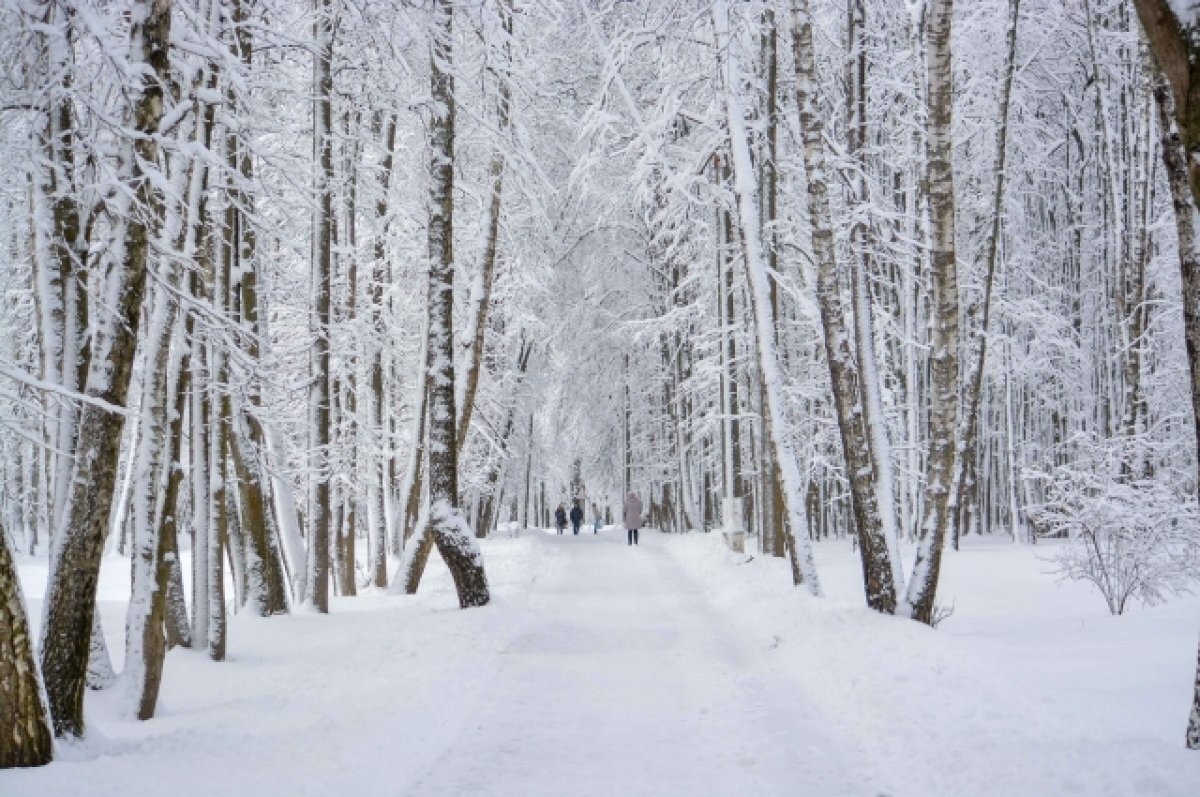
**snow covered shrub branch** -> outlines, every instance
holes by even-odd
[[[1200,521],[1195,496],[1160,476],[1130,474],[1130,449],[1140,446],[1127,440],[1102,441],[1074,463],[1058,467],[1049,476],[1045,502],[1029,512],[1039,535],[1068,538],[1053,560],[1061,577],[1090,582],[1101,592],[1112,615],[1123,614],[1133,598],[1148,606],[1160,603],[1172,595],[1189,592],[1200,572]]]

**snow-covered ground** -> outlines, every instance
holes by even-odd
[[[527,534],[483,543],[495,602],[482,610],[459,611],[446,570],[432,561],[421,595],[411,598],[374,595],[334,600],[330,616],[236,617],[230,624],[230,661],[212,664],[203,654],[176,649],[168,658],[158,719],[143,723],[119,717],[119,688],[88,695],[88,739],[57,751],[56,763],[42,769],[0,772],[0,796],[277,795],[866,795],[1181,795],[1200,795],[1200,755],[1182,748],[1200,617],[1200,598],[1112,618],[1084,584],[1057,584],[1044,557],[1050,550],[970,539],[960,553],[947,552],[941,599],[955,610],[937,631],[862,609],[858,557],[843,543],[815,546],[828,598],[819,601],[791,588],[784,562],[728,553],[717,535],[668,536],[645,531],[639,548],[628,548],[619,529],[593,536]],[[114,657],[120,665],[128,560],[109,558],[101,571],[101,607]],[[34,623],[40,617],[46,565],[26,558],[21,571]]]

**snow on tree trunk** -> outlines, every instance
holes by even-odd
[[[86,393],[113,409],[89,402],[83,407],[79,423],[74,474],[63,524],[54,542],[41,649],[42,667],[56,735],[77,737],[84,732],[83,704],[89,636],[93,616],[101,552],[116,482],[123,413],[136,348],[150,243],[161,212],[157,184],[147,173],[157,168],[158,148],[156,136],[163,109],[163,88],[168,80],[171,0],[140,0],[129,5],[131,73],[141,76],[132,92],[133,127],[139,135],[127,140],[124,164],[132,195],[123,199],[137,205],[117,217],[123,219],[123,236],[112,249],[113,267],[107,297],[116,317],[109,323],[103,341],[94,342]]]
[[[40,766],[50,762],[52,755],[52,735],[16,567],[10,547],[6,530],[0,526],[0,737],[5,741],[0,747],[0,769],[6,768]]]
[[[430,124],[430,218],[428,228],[428,341],[425,367],[429,396],[428,442],[430,507],[428,532],[453,577],[461,607],[466,608],[488,604],[490,595],[481,555],[458,503],[457,444],[453,319],[453,292],[455,265],[453,250],[454,160],[454,90],[452,72],[453,0],[437,0],[434,7],[433,43],[431,65],[432,110]]]
[[[379,197],[375,210],[378,227],[373,251],[374,265],[370,293],[371,315],[370,358],[369,427],[376,436],[368,488],[368,534],[371,541],[370,569],[373,587],[387,588],[387,558],[390,535],[396,533],[394,520],[388,512],[393,488],[388,479],[388,465],[393,455],[385,419],[384,314],[385,304],[384,287],[389,278],[386,242],[390,211],[389,191],[395,160],[397,118],[395,112],[387,116],[383,145],[384,154],[379,173]]]
[[[288,607],[284,572],[278,542],[268,522],[268,500],[261,465],[252,452],[264,449],[264,434],[257,415],[261,402],[259,373],[250,373],[245,399],[239,398],[236,409],[231,409],[230,452],[237,478],[238,494],[247,541],[247,601],[256,614],[263,616],[286,613]],[[261,362],[260,342],[268,339],[267,325],[259,312],[257,243],[251,218],[254,214],[254,198],[249,189],[254,178],[252,161],[243,137],[233,124],[227,128],[225,142],[231,200],[227,206],[225,233],[228,242],[225,252],[231,283],[227,290],[226,311],[231,315],[236,314],[246,332],[243,336],[246,359],[255,366]],[[233,38],[231,48],[247,72],[253,72],[253,40],[245,1],[235,0],[232,11]],[[233,119],[240,110],[238,94],[231,90],[227,94],[226,111]]]
[[[469,316],[463,342],[468,349],[466,378],[455,388],[463,395],[456,402],[459,416],[458,427],[458,455],[462,455],[467,441],[482,369],[486,331],[498,251],[505,165],[505,158],[501,148],[509,124],[511,93],[508,76],[512,63],[503,63],[498,71],[497,124],[497,141],[488,172],[491,181],[489,201],[486,208],[484,222],[485,240],[471,301]],[[511,40],[513,29],[513,15],[512,0],[502,0],[499,4],[504,44],[503,48],[506,61],[511,62]]]
[[[1194,682],[1193,702],[1186,734],[1186,744],[1189,749],[1200,750],[1200,650],[1198,648],[1196,674]]]
[[[957,549],[958,535],[962,533],[966,515],[967,491],[970,486],[967,474],[977,455],[979,417],[995,276],[999,260],[1001,228],[1004,212],[1009,112],[1013,81],[1016,71],[1017,32],[1020,13],[1020,0],[1010,0],[1010,14],[1000,102],[997,117],[996,145],[997,151],[991,207],[991,221],[984,246],[986,265],[982,302],[968,309],[967,314],[970,341],[963,383],[967,391],[964,403],[964,413],[958,434],[959,450],[955,464],[953,482],[954,505],[958,517],[954,522],[954,544]]]
[[[926,498],[913,570],[902,612],[929,625],[935,621],[934,608],[944,540],[954,520],[952,501],[959,390],[958,335],[958,293],[955,244],[955,204],[952,162],[952,82],[951,37],[954,0],[931,0],[927,12],[928,39],[927,60],[928,84],[928,111],[926,140],[928,195],[931,229],[932,337],[930,410],[925,474]]]
[[[132,566],[132,592],[127,611],[125,665],[123,676],[129,713],[144,721],[154,716],[165,651],[164,625],[165,611],[165,592],[160,585],[159,574],[162,552],[158,521],[162,511],[163,442],[166,438],[169,386],[168,379],[178,368],[172,364],[170,342],[177,305],[163,287],[154,291],[146,334],[146,370],[142,392],[140,413],[144,426],[136,452],[137,470],[133,499]],[[178,281],[171,274],[169,284]]]
[[[307,574],[309,603],[319,613],[328,613],[329,604],[331,503],[330,496],[329,449],[331,441],[330,331],[331,309],[333,155],[332,150],[332,104],[333,12],[330,0],[320,0],[315,26],[314,73],[314,147],[317,158],[317,208],[314,220],[313,265],[312,285],[314,293],[311,320],[313,339],[310,357],[309,411],[312,437],[308,477],[313,480]]]
[[[1200,205],[1200,166],[1195,158],[1200,149],[1200,60],[1196,56],[1194,40],[1182,29],[1180,23],[1196,23],[1195,19],[1178,20],[1166,0],[1134,0],[1139,19],[1150,43],[1150,50],[1160,73],[1154,81],[1154,93],[1159,112],[1159,130],[1162,155],[1174,206],[1181,274],[1185,340],[1189,370],[1197,462],[1200,466],[1200,245],[1197,210]],[[1189,749],[1200,749],[1200,659],[1199,655],[1186,742]]]
[[[775,461],[782,474],[783,501],[787,516],[787,526],[799,564],[797,570],[804,584],[813,596],[822,594],[804,518],[802,481],[783,417],[783,385],[770,310],[770,288],[760,231],[756,189],[746,126],[738,93],[737,71],[732,52],[727,51],[730,42],[728,8],[723,0],[718,0],[712,10],[720,68],[725,77],[724,106],[733,164],[734,187],[743,242],[751,308],[755,328],[761,374],[765,390],[765,406],[764,421],[769,425],[770,443],[774,448]]]
[[[307,596],[307,555],[304,542],[301,535],[299,514],[291,485],[281,471],[281,464],[287,460],[283,435],[275,424],[268,424],[264,430],[265,442],[266,469],[271,475],[271,493],[276,525],[281,538],[283,558],[291,579],[293,602],[303,603]]]
[[[896,591],[892,561],[879,508],[869,441],[859,384],[863,377],[853,356],[847,322],[848,314],[841,298],[827,182],[828,171],[823,122],[817,109],[815,53],[813,45],[812,18],[808,0],[793,2],[793,46],[797,83],[797,96],[802,126],[809,220],[817,275],[817,296],[835,408],[851,494],[852,517],[859,544],[867,604],[875,610],[891,614],[896,608]]]
[[[192,561],[193,609],[192,639],[195,646],[207,645],[209,624],[208,571],[209,546],[208,539],[211,534],[209,518],[211,501],[209,495],[209,401],[200,383],[207,371],[206,347],[202,335],[197,334],[190,340],[191,350],[189,364],[191,379],[195,386],[191,393],[189,412],[190,420],[189,446],[191,455],[190,472],[192,523]],[[198,277],[192,275],[193,295],[199,298]]]
[[[894,589],[898,595],[903,592],[905,581],[898,543],[897,513],[894,501],[894,485],[891,450],[880,392],[880,378],[875,355],[875,336],[872,301],[868,283],[871,256],[868,250],[868,226],[863,220],[865,213],[858,213],[851,234],[851,293],[854,312],[854,350],[860,369],[861,404],[874,475],[874,482],[881,532],[886,542]],[[850,131],[850,152],[858,167],[853,178],[854,202],[864,205],[868,202],[866,149],[867,137],[867,103],[866,12],[862,0],[854,0],[848,5],[852,56],[849,102]]]

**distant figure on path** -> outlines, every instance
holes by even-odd
[[[627,496],[624,505],[623,520],[627,531],[628,545],[638,545],[638,531],[642,522],[643,505],[636,493],[631,491]]]
[[[560,535],[564,533],[567,523],[567,518],[565,510],[562,504],[560,504],[555,511],[555,517],[557,532]]]
[[[575,501],[570,513],[570,518],[573,528],[573,533],[578,536],[584,513],[580,506],[578,501]]]
[[[602,524],[602,514],[598,505],[593,503],[594,532],[594,534],[597,534]]]

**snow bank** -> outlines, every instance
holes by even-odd
[[[785,561],[732,554],[714,535],[668,540],[668,549],[703,583],[716,608],[757,640],[754,666],[786,679],[832,722],[831,730],[859,745],[855,754],[877,791],[890,795],[1200,795],[1200,757],[1182,746],[1190,699],[1200,599],[1183,600],[1120,617],[1109,617],[1102,598],[1081,583],[1057,583],[1049,573],[1050,546],[1028,547],[968,540],[960,552],[947,551],[938,603],[953,605],[955,612],[936,629],[864,611],[859,560],[847,542],[816,545],[817,560],[829,598],[818,601],[791,587]]]

